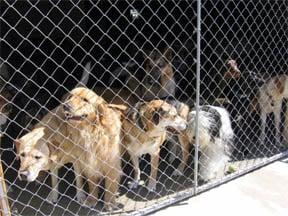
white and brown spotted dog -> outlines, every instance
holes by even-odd
[[[259,87],[257,96],[252,102],[252,111],[258,108],[260,109],[261,125],[261,131],[260,140],[262,144],[265,142],[265,134],[267,115],[273,113],[274,115],[276,131],[275,133],[276,143],[278,145],[280,145],[280,140],[281,134],[280,130],[281,116],[282,104],[283,100],[288,98],[288,75],[279,75],[273,77],[269,79],[260,87]],[[288,121],[287,119],[288,115],[286,114],[284,133],[285,138],[288,139],[288,132],[287,125]]]
[[[88,179],[89,190],[90,192],[88,197],[85,201],[84,204],[88,206],[94,206],[98,200],[98,189],[101,180],[105,180],[105,194],[104,196],[105,208],[114,208],[116,204],[116,197],[119,185],[120,177],[122,173],[121,168],[120,141],[121,125],[121,114],[118,110],[114,109],[113,105],[109,105],[106,101],[91,90],[81,87],[74,89],[68,93],[67,97],[63,105],[63,110],[69,123],[79,130],[79,135],[81,138],[82,142],[71,145],[71,149],[76,145],[80,145],[83,147],[82,152],[78,159],[78,163],[83,175]]]
[[[199,136],[199,150],[201,153],[199,160],[199,175],[202,180],[207,181],[223,176],[225,172],[225,167],[230,158],[233,148],[233,138],[234,134],[231,125],[229,114],[226,109],[221,107],[206,105],[207,106],[200,106],[198,126]],[[186,130],[182,132],[179,136],[179,140],[182,148],[183,158],[178,168],[174,171],[173,175],[183,175],[184,169],[187,165],[190,144],[195,144],[196,128],[196,111],[194,110],[189,113],[187,120],[187,126]]]
[[[156,180],[158,168],[159,156],[161,146],[167,138],[167,131],[178,132],[186,128],[186,121],[178,115],[175,108],[162,100],[153,100],[150,102],[140,102],[135,105],[135,107],[128,109],[125,115],[126,117],[123,121],[123,127],[124,135],[122,143],[130,155],[134,168],[134,178],[132,183],[130,184],[130,188],[136,188],[139,184],[140,179],[139,158],[144,154],[151,154],[151,171],[147,188],[151,191],[156,190]]]

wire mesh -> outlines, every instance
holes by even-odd
[[[72,215],[121,214],[142,215],[154,211],[232,179],[287,155],[287,108],[288,10],[288,1],[154,1],[75,1],[5,1],[0,1],[1,23],[0,58],[1,158],[3,165],[12,215]],[[94,91],[109,103],[126,105],[121,107],[104,105],[104,110],[93,102],[94,95],[77,100],[70,94],[71,90],[81,86]],[[26,164],[36,164],[39,168],[24,169]],[[97,124],[89,119],[91,115],[100,119]],[[77,112],[71,114],[71,109],[77,105]],[[95,115],[102,111],[106,115]],[[86,122],[79,125],[74,122]]]

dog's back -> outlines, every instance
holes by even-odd
[[[50,153],[57,155],[57,158],[61,160],[61,164],[70,163],[76,161],[78,156],[81,154],[81,145],[77,146],[77,144],[81,143],[81,137],[78,129],[69,124],[65,119],[65,116],[60,106],[58,106],[45,115],[41,121],[35,125],[35,128],[45,127],[45,132],[44,139],[47,140],[47,144],[50,150],[55,151]]]

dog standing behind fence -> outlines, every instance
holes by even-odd
[[[178,115],[175,108],[162,100],[153,100],[150,102],[140,102],[126,112],[126,117],[123,121],[123,132],[124,130],[123,144],[130,155],[134,168],[134,175],[133,182],[128,186],[131,188],[136,188],[139,184],[140,178],[139,157],[145,154],[151,154],[151,171],[147,188],[151,191],[155,190],[157,181],[156,180],[161,146],[167,138],[166,131],[170,131],[173,133],[177,132],[178,133],[186,128],[186,121]]]
[[[280,76],[275,76],[266,81],[259,89],[257,95],[252,102],[251,111],[256,110],[258,106],[260,110],[261,124],[261,129],[260,142],[263,144],[265,141],[265,134],[267,115],[273,112],[274,115],[276,131],[275,130],[276,145],[281,145],[280,140],[281,134],[280,129],[281,117],[281,113],[283,100],[288,98],[288,75],[278,75]],[[284,135],[287,140],[288,133],[287,124],[285,124]],[[285,123],[288,123],[287,119],[285,119]],[[285,117],[287,118],[287,113]]]
[[[37,178],[40,171],[43,170],[49,170],[52,172],[51,177],[52,190],[47,199],[52,202],[56,202],[58,198],[57,180],[58,174],[58,170],[67,163],[73,163],[76,180],[76,197],[79,202],[83,202],[85,198],[85,194],[81,190],[83,184],[81,174],[76,162],[80,152],[78,147],[71,148],[74,142],[79,143],[81,137],[78,130],[68,124],[63,113],[62,112],[61,107],[57,107],[47,113],[34,127],[30,132],[20,138],[15,140],[16,151],[21,160],[19,172],[19,176],[24,180],[33,181]],[[77,86],[85,85],[88,80],[88,76],[90,68],[90,63],[86,63],[81,79]]]
[[[201,180],[207,181],[223,176],[225,171],[225,167],[230,158],[232,150],[233,142],[233,138],[234,134],[231,125],[229,114],[226,109],[219,107],[207,105],[208,106],[201,106],[199,110],[199,122],[198,126],[199,130],[199,150],[201,153],[199,160],[199,176]],[[178,136],[182,147],[183,159],[178,167],[178,169],[174,171],[173,175],[183,175],[184,169],[187,164],[190,143],[195,145],[195,130],[197,126],[196,123],[196,111],[194,110],[189,113],[187,120],[188,125],[186,130]]]
[[[174,74],[173,69],[171,64],[172,54],[172,50],[167,47],[163,49],[153,49],[155,50],[145,52],[144,56],[143,69],[140,62],[137,64],[138,68],[137,72],[130,71],[129,68],[125,68],[125,64],[123,70],[115,70],[112,75],[113,75],[110,81],[111,83],[116,79],[120,77],[124,77],[126,86],[120,89],[116,88],[104,87],[97,87],[93,89],[97,94],[102,96],[107,102],[111,103],[122,104],[126,104],[132,106],[140,100],[149,101],[155,99],[164,99],[170,96],[174,97],[175,95],[176,84],[174,78]],[[133,67],[136,66],[132,63]],[[127,63],[126,65],[131,65]]]
[[[117,110],[113,109],[104,99],[93,92],[93,91],[82,87],[74,89],[68,93],[66,100],[63,105],[63,110],[69,123],[75,126],[79,131],[79,135],[82,141],[81,143],[74,143],[71,148],[77,147],[79,144],[82,148],[81,154],[78,159],[78,162],[83,174],[87,179],[89,187],[89,194],[83,205],[91,206],[89,207],[96,205],[98,198],[98,188],[100,185],[101,180],[105,180],[104,208],[109,209],[117,208],[116,201],[116,197],[118,190],[120,178],[122,173],[121,168],[120,140],[121,126],[121,113]]]
[[[45,170],[51,170],[51,184],[52,190],[47,199],[48,201],[56,202],[58,198],[57,182],[58,170],[67,163],[73,163],[76,180],[76,197],[79,202],[83,202],[85,198],[85,194],[81,190],[83,184],[80,170],[76,163],[81,152],[78,146],[71,147],[76,143],[81,143],[80,135],[77,129],[69,125],[65,120],[65,116],[62,111],[61,107],[58,107],[51,111],[37,124],[33,130],[20,138],[15,140],[15,144],[18,157],[20,157],[20,162],[19,175],[20,179],[30,181],[28,182],[35,181],[38,176],[40,171]]]

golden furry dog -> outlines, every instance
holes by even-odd
[[[166,130],[170,131],[174,133],[186,129],[186,121],[178,115],[175,108],[162,100],[153,100],[150,102],[138,102],[134,108],[128,109],[125,114],[125,118],[122,126],[124,133],[123,144],[130,155],[134,168],[134,178],[129,187],[132,188],[136,188],[139,184],[140,179],[139,158],[142,155],[147,153],[151,155],[151,172],[147,188],[151,191],[156,190],[156,180],[158,167],[160,148],[166,139]]]
[[[84,147],[83,152],[79,158],[79,166],[88,180],[90,194],[84,203],[86,205],[91,206],[95,205],[98,199],[98,187],[101,180],[105,179],[105,191],[104,200],[106,209],[116,207],[116,194],[118,190],[120,177],[122,173],[121,168],[120,143],[121,123],[120,117],[121,113],[105,102],[105,100],[92,91],[86,88],[81,87],[73,89],[68,95],[65,102],[63,105],[63,111],[66,115],[66,119],[73,125],[79,129],[80,135],[83,141],[82,146]]]
[[[50,170],[52,173],[51,178],[52,186],[52,190],[47,199],[53,202],[56,202],[58,198],[58,191],[56,187],[57,183],[58,170],[64,165],[68,163],[73,163],[76,179],[76,197],[79,202],[83,202],[85,198],[85,194],[80,190],[83,185],[82,179],[77,161],[82,152],[81,147],[74,144],[74,143],[78,143],[82,140],[79,139],[80,135],[77,129],[70,126],[65,120],[65,116],[60,106],[50,112],[37,124],[35,126],[33,130],[20,138],[15,140],[15,143],[17,154],[20,159],[19,177],[24,180],[35,181],[40,171],[45,170]]]

